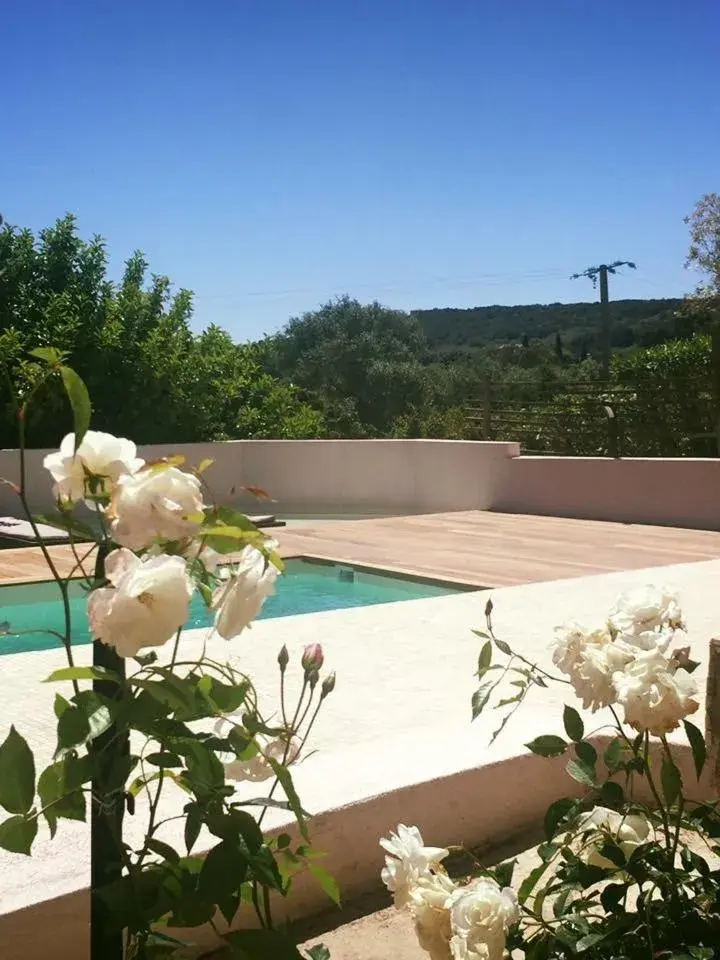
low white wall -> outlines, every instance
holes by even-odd
[[[720,529],[720,459],[636,459],[523,457],[501,462],[491,509],[499,511],[625,522],[634,522],[705,529]]]
[[[262,513],[266,507],[239,491],[242,486],[261,486],[276,502],[273,508],[287,512],[412,512],[416,513],[489,508],[494,497],[499,463],[520,453],[517,443],[427,440],[319,440],[315,441],[251,440],[216,443],[144,446],[139,454],[149,460],[182,452],[195,465],[208,456],[215,461],[205,477],[219,503],[237,503]],[[33,510],[46,510],[53,507],[48,474],[42,468],[42,459],[47,451],[28,452],[28,493]],[[0,476],[18,482],[18,451],[0,451]],[[0,486],[0,514],[16,514],[16,498],[9,486]]]

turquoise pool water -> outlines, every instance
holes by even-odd
[[[274,618],[306,613],[371,605],[399,601],[452,595],[466,591],[461,587],[371,573],[345,566],[312,563],[304,560],[289,560],[286,564],[286,574],[278,580],[276,593],[266,601],[259,619]],[[59,644],[59,638],[41,631],[51,629],[61,632],[64,628],[63,610],[58,588],[54,582],[0,587],[0,621],[9,624],[12,631],[32,631],[18,636],[8,635],[0,636],[0,654],[30,651],[53,648]],[[71,604],[74,643],[87,643],[91,640],[85,610],[87,597],[80,584],[72,584]],[[212,619],[198,594],[192,600],[187,628],[200,628],[212,626]]]

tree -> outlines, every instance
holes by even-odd
[[[695,268],[705,276],[706,284],[700,286],[698,293],[705,296],[720,296],[720,195],[713,192],[704,195],[698,202],[690,215],[685,218],[685,223],[690,226],[691,241],[686,266]]]
[[[562,339],[561,334],[557,330],[555,338],[555,352],[558,362],[562,364],[565,362]]]
[[[376,302],[364,304],[345,296],[329,302],[318,310],[290,320],[280,334],[267,340],[262,347],[268,370],[285,378],[302,388],[304,395],[323,411],[330,430],[341,435],[377,436],[386,434],[396,418],[409,409],[424,406],[427,390],[423,362],[427,357],[427,344],[416,320],[405,312],[388,308]]]
[[[322,417],[299,398],[297,389],[265,373],[253,348],[235,345],[229,335],[213,325],[198,336],[191,331],[192,293],[182,288],[174,292],[169,278],[148,273],[148,261],[137,251],[127,261],[122,279],[117,285],[107,278],[107,254],[102,238],[80,239],[74,217],[68,214],[35,237],[31,231],[9,227],[0,231],[0,358],[16,380],[27,389],[38,375],[38,366],[27,358],[27,351],[38,346],[55,346],[67,352],[68,360],[87,384],[95,403],[93,422],[98,429],[133,438],[142,443],[225,439],[230,437],[315,436],[323,432]],[[29,442],[35,446],[52,445],[67,422],[66,403],[57,384],[33,407],[37,412],[27,426]],[[11,447],[18,441],[6,385],[0,380],[0,443]]]

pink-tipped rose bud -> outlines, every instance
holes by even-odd
[[[313,671],[319,671],[323,664],[324,658],[322,647],[320,644],[317,643],[306,646],[301,659],[301,664],[306,675]]]

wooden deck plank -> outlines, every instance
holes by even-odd
[[[272,530],[284,556],[304,555],[482,586],[502,586],[720,558],[720,532],[477,511],[336,522]],[[21,583],[49,578],[49,572],[39,548],[21,548],[0,551],[0,583]],[[55,546],[48,549],[61,574],[66,576],[74,563],[69,546]]]

